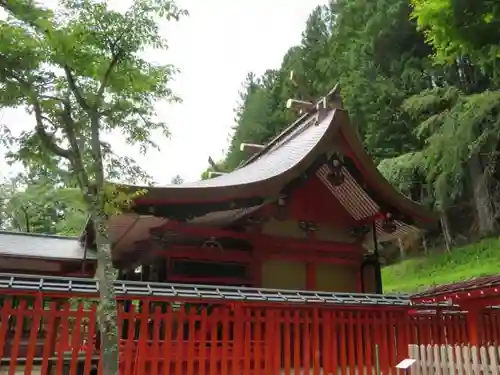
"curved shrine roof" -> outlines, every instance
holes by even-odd
[[[378,197],[407,215],[413,217],[419,226],[435,221],[435,216],[419,204],[409,199],[392,186],[381,174],[364,148],[358,136],[356,127],[350,122],[347,112],[341,109],[332,109],[319,121],[317,120],[318,112],[309,113],[303,116],[287,130],[276,138],[260,153],[252,157],[239,168],[231,172],[210,179],[177,185],[157,186],[151,187],[129,186],[133,189],[145,189],[147,194],[136,199],[137,203],[150,204],[178,204],[226,201],[243,198],[256,197],[276,199],[286,185],[302,175],[322,155],[331,154],[337,147],[353,160],[364,181],[357,181],[358,185],[365,183]],[[363,195],[366,189],[361,185],[359,195]],[[347,191],[343,194],[349,194],[353,191]]]
[[[136,187],[140,189],[145,189],[149,192],[143,197],[139,197],[138,201],[153,201],[173,203],[184,202],[206,202],[212,200],[216,201],[250,197],[255,195],[262,196],[271,196],[279,193],[284,185],[310,166],[319,152],[326,152],[330,134],[334,127],[339,125],[342,115],[331,109],[323,120],[316,124],[315,116],[306,116],[288,136],[282,139],[252,161],[231,172],[210,179],[176,185],[169,185],[161,187]]]
[[[112,218],[109,223],[113,242],[123,241],[123,236],[132,237],[126,234],[132,227],[142,233],[152,226],[168,220],[157,216],[168,217],[180,209],[189,210],[188,223],[202,225],[225,226],[258,209],[264,204],[278,200],[289,187],[315,175],[320,179],[356,222],[375,222],[379,241],[389,240],[435,222],[435,216],[420,205],[407,198],[394,188],[381,174],[365,150],[355,127],[350,121],[347,111],[329,106],[338,92],[334,89],[311,109],[234,171],[206,180],[175,185],[147,187],[127,186],[132,190],[145,189],[146,193],[135,200],[134,213],[126,214]],[[335,186],[329,181],[330,167],[333,155],[339,156],[342,163],[342,173],[345,178],[342,184]],[[395,228],[389,233],[383,229],[384,216],[388,211],[402,214],[394,216]]]

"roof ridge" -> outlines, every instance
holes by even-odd
[[[58,235],[42,233],[26,232],[16,231],[0,230],[0,235],[11,235],[18,236],[37,237],[44,238],[63,239],[67,240],[74,239],[72,240],[78,241],[80,237],[76,236],[70,236]]]
[[[320,105],[322,101],[331,97],[336,94],[339,90],[339,86],[337,83],[326,95],[317,100],[313,108],[302,115],[291,124],[287,127],[281,132],[273,138],[258,152],[252,155],[246,160],[239,165],[236,169],[241,168],[253,162],[263,155],[270,151],[272,147],[280,141],[283,141],[291,139],[293,135],[293,130],[297,129],[308,117],[314,114],[318,111],[318,105]]]

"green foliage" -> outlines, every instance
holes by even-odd
[[[383,268],[382,272],[384,288],[385,292],[413,292],[423,290],[433,286],[450,283],[482,276],[494,275],[498,274],[498,269],[500,262],[500,254],[498,251],[500,244],[500,240],[496,238],[488,238],[474,244],[461,247],[457,247],[452,253],[438,252],[431,253],[428,257],[419,257],[406,260],[398,264],[391,265]]]
[[[345,104],[352,118],[358,125],[366,145],[376,158],[394,157],[402,153],[417,151],[421,143],[412,131],[416,123],[400,106],[409,96],[431,87],[430,72],[425,74],[425,67],[430,65],[429,55],[431,50],[425,43],[422,35],[416,30],[414,22],[409,19],[410,8],[407,0],[388,0],[382,3],[367,3],[360,0],[343,0],[315,8],[307,21],[300,45],[291,47],[284,57],[280,69],[267,71],[260,78],[250,73],[244,82],[236,112],[236,124],[226,158],[220,164],[222,170],[232,170],[248,157],[240,149],[240,143],[245,142],[261,144],[267,142],[294,120],[297,116],[285,109],[285,103],[290,97],[306,100],[313,100],[323,95],[336,84],[340,83]]]
[[[378,168],[382,174],[392,185],[396,187],[402,192],[409,196],[415,184],[425,173],[423,156],[422,152],[418,151],[419,152],[411,152],[392,158],[384,159],[379,163]]]
[[[112,283],[116,276],[116,271],[112,265],[111,246],[107,225],[107,216],[116,214],[134,197],[119,185],[110,184],[105,180],[120,177],[145,178],[145,173],[128,157],[122,157],[114,152],[112,144],[103,143],[103,135],[107,133],[121,134],[129,144],[137,145],[142,152],[158,147],[155,141],[159,132],[168,137],[168,126],[156,118],[155,103],[160,100],[179,101],[168,86],[176,70],[171,64],[157,64],[146,60],[140,55],[147,49],[167,49],[167,41],[161,36],[157,20],[176,20],[187,12],[178,8],[173,0],[135,0],[124,13],[109,8],[107,1],[61,0],[57,9],[47,9],[30,0],[0,0],[0,6],[10,15],[0,23],[0,108],[23,108],[34,116],[35,126],[17,136],[4,130],[4,142],[10,149],[9,157],[11,161],[20,161],[29,171],[46,170],[61,177],[66,186],[76,186],[93,222],[98,264],[96,275],[99,281],[100,297],[98,313],[103,349],[102,367],[105,374],[118,374],[118,328],[116,300]],[[16,124],[4,124],[10,128]],[[25,194],[31,193],[27,186]]]
[[[161,65],[144,60],[140,53],[149,48],[165,49],[168,42],[160,35],[157,23],[158,18],[177,19],[186,12],[178,9],[173,1],[165,0],[135,1],[127,11],[120,12],[110,9],[105,1],[85,1],[65,0],[62,7],[54,10],[42,8],[27,0],[17,0],[0,3],[9,14],[9,19],[0,22],[0,31],[4,37],[0,45],[0,107],[24,107],[34,115],[37,124],[34,129],[22,133],[20,137],[9,140],[11,146],[10,159],[23,162],[27,166],[39,165],[68,168],[83,192],[91,184],[103,185],[104,179],[122,176],[143,178],[147,177],[131,158],[114,154],[111,144],[102,143],[102,135],[108,132],[120,132],[129,143],[138,145],[143,152],[152,147],[158,148],[151,135],[159,131],[168,137],[168,128],[165,123],[156,119],[154,107],[157,100],[179,101],[169,88],[169,83],[176,70],[171,64]]]
[[[0,185],[0,228],[4,230],[12,230],[16,231],[77,236],[81,233],[87,219],[87,211],[79,189],[54,185],[52,181],[45,178],[33,180],[21,175],[6,181]]]
[[[470,201],[470,195],[479,176],[470,177],[469,162],[480,157],[482,165],[480,173],[490,178],[499,170],[495,156],[498,152],[499,78],[498,50],[500,43],[498,23],[500,19],[499,8],[493,0],[388,0],[369,2],[358,0],[339,0],[313,9],[305,26],[300,44],[287,50],[279,69],[267,71],[260,77],[250,73],[244,82],[237,108],[231,143],[225,158],[217,164],[221,171],[233,170],[249,157],[239,150],[242,142],[262,144],[268,142],[297,117],[284,108],[288,98],[315,100],[339,82],[344,105],[357,125],[364,143],[385,177],[405,194],[426,204],[434,204],[445,211],[447,207]],[[203,175],[208,178],[209,168]],[[477,211],[482,208],[475,202]]]
[[[498,43],[500,39],[500,10],[495,0],[477,0],[473,1],[463,0],[412,0],[414,7],[413,16],[418,22],[419,28],[425,32],[428,41],[435,49],[437,61],[441,63],[452,63],[465,56],[470,56],[486,66],[498,61],[500,50]]]

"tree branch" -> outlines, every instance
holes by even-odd
[[[36,124],[35,129],[37,134],[40,138],[45,147],[56,155],[64,158],[71,161],[71,151],[63,148],[57,145],[55,141],[53,136],[48,133],[45,128],[43,122],[44,117],[42,114],[42,110],[39,102],[35,95],[31,95],[31,100],[35,115]]]
[[[116,53],[112,52],[113,56],[111,61],[101,81],[100,86],[97,92],[97,99],[100,101],[105,89],[107,86],[113,70],[114,68],[118,63],[122,55],[123,55],[121,50],[120,52]]]
[[[80,89],[77,84],[75,79],[71,71],[71,68],[66,64],[64,64],[64,69],[67,81],[70,89],[74,95],[78,103],[84,110],[89,111],[93,111],[93,110],[86,101],[82,95]]]

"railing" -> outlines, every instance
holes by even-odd
[[[183,375],[204,374],[208,375],[249,374],[292,374],[299,370],[316,374],[322,371],[330,373],[336,369],[343,375],[355,367],[360,374],[365,369],[375,368],[377,347],[381,368],[389,370],[406,354],[407,336],[402,341],[396,338],[398,330],[411,322],[405,310],[397,307],[393,310],[345,309],[323,308],[319,306],[288,306],[284,304],[265,306],[249,303],[238,305],[223,304],[211,309],[184,304],[149,307],[150,303],[143,303],[142,310],[131,306],[127,313],[121,305],[119,315],[119,326],[122,336],[120,348],[121,374],[168,374]],[[56,374],[61,375],[67,366],[70,374],[80,368],[83,374],[88,374],[95,365],[99,352],[96,330],[96,306],[85,309],[82,303],[73,307],[70,302],[62,303],[52,302],[43,310],[40,303],[30,306],[22,300],[14,307],[8,298],[0,310],[3,322],[10,322],[14,329],[7,340],[7,324],[2,324],[0,332],[0,347],[3,351],[4,365],[10,370],[22,365],[30,366],[39,365],[41,374],[48,374],[49,368],[55,368]],[[38,339],[41,326],[44,336]]]
[[[416,360],[415,364],[411,367],[412,375],[443,374],[466,375],[496,375],[500,374],[500,346],[483,346],[479,347],[473,346],[431,345],[409,345],[409,357]]]
[[[379,366],[383,375],[396,374],[395,364],[407,357],[409,344],[450,345],[468,344],[468,332],[465,314],[446,307],[434,307],[425,313],[420,310],[411,312],[403,298],[390,297],[341,294],[206,287],[174,287],[167,285],[128,285],[122,291],[118,307],[120,339],[120,375],[204,375],[311,374],[372,375]],[[0,309],[0,373],[14,374],[16,370],[27,374],[86,375],[99,368],[100,348],[96,320],[96,302],[86,299],[78,301],[70,300],[75,294],[85,295],[82,290],[95,288],[93,281],[87,286],[65,280],[48,286],[46,281],[34,285],[31,279],[11,282],[15,289],[0,288],[0,295],[3,299]],[[485,312],[480,331],[483,345],[500,345],[500,316],[497,309]],[[130,290],[140,291],[135,296]]]

